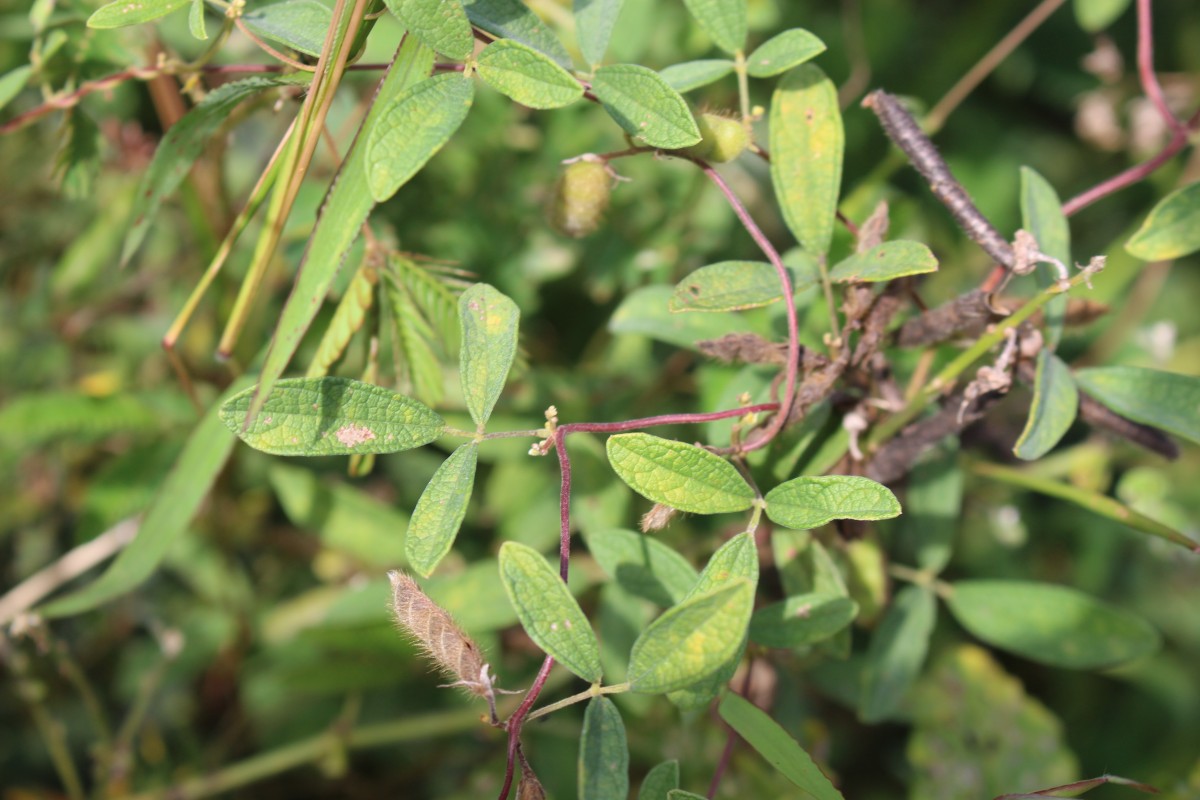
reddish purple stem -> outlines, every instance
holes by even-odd
[[[1139,79],[1144,92],[1154,105],[1164,120],[1175,134],[1186,134],[1186,127],[1174,114],[1168,106],[1154,70],[1153,61],[1153,42],[1151,4],[1150,0],[1137,0],[1137,11],[1138,36],[1137,43],[1137,60]]]

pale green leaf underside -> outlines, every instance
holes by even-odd
[[[474,82],[456,71],[427,78],[406,90],[387,107],[368,135],[365,165],[368,185],[373,199],[378,203],[387,200],[428,162],[455,133],[468,114],[474,98]]]
[[[753,605],[754,587],[748,580],[738,579],[710,593],[694,597],[670,609],[648,626],[634,645],[630,656],[629,679],[632,691],[646,693],[661,693],[683,688],[703,678],[723,665],[740,648]]]
[[[679,773],[679,762],[675,760],[669,760],[658,764],[647,773],[640,787],[637,800],[667,800],[670,791],[678,788],[680,778]]]
[[[474,39],[471,24],[460,0],[385,0],[387,7],[407,29],[433,50],[449,58],[460,61],[467,59],[473,53]]]
[[[884,486],[866,478],[855,476],[830,475],[826,476],[805,476],[791,480],[772,489],[765,497],[767,503],[766,512],[769,518],[781,525],[800,530],[818,527],[836,519],[877,520],[891,518],[900,514],[901,508],[893,493]]]
[[[463,0],[463,5],[470,20],[473,25],[499,38],[513,40],[527,45],[546,54],[564,68],[571,68],[571,59],[565,48],[552,31],[520,0]]]
[[[749,630],[751,640],[766,647],[789,648],[812,644],[828,638],[850,624],[857,614],[859,606],[847,597],[831,594],[812,593],[790,597],[785,600],[762,607],[753,614]]]
[[[589,550],[603,570],[629,593],[665,607],[676,604],[685,597],[696,583],[697,573],[684,556],[655,538],[621,528],[583,534]]]
[[[1189,375],[1134,367],[1104,367],[1079,370],[1074,374],[1077,384],[1105,405],[1130,419],[1168,431],[1200,444],[1200,376]]]
[[[862,694],[860,701],[860,718],[869,723],[879,722],[891,716],[899,706],[918,675],[926,657],[930,639],[936,620],[936,603],[931,590],[910,584],[898,592],[872,637],[864,670]]]
[[[693,513],[710,514],[740,511],[749,508],[755,497],[754,491],[729,462],[697,446],[640,433],[629,433],[611,436],[607,443],[608,457],[618,476],[637,492],[650,500]]]
[[[1057,194],[1053,188],[1039,173],[1027,166],[1020,169],[1021,181],[1021,199],[1022,227],[1036,238],[1040,252],[1058,259],[1064,264],[1071,264],[1069,224]],[[1061,293],[1050,300],[1044,309],[1046,321],[1044,331],[1048,345],[1053,350],[1061,339],[1068,297],[1066,293]],[[1034,275],[1040,288],[1046,289],[1058,280],[1051,264],[1040,265]]]
[[[479,55],[476,66],[479,75],[488,85],[517,102],[532,108],[551,109],[568,105],[583,96],[583,88],[573,76],[547,56],[523,44],[510,40],[499,40],[488,45]]]
[[[520,543],[509,541],[500,548],[499,569],[508,596],[525,631],[539,647],[573,673],[591,683],[598,682],[602,676],[598,642],[585,615],[556,570],[535,550]]]
[[[710,35],[717,46],[731,54],[735,53],[743,47],[747,32],[747,0],[684,0],[685,4],[702,29]]]
[[[740,261],[725,261],[699,268],[677,284],[668,303],[671,312],[719,312],[762,307],[782,299],[783,292],[777,272],[771,264],[764,262]],[[799,292],[813,285],[807,274],[801,274],[799,270],[789,270],[793,291]]]
[[[609,321],[609,330],[614,333],[643,335],[681,347],[696,349],[696,343],[703,340],[715,339],[730,333],[745,331],[745,324],[739,314],[681,314],[671,313],[668,307],[674,288],[667,286],[646,286],[631,292],[620,304]]]
[[[182,452],[166,477],[142,519],[136,537],[126,546],[98,579],[78,591],[53,601],[37,610],[44,617],[63,617],[89,610],[134,589],[153,573],[170,548],[185,531],[233,449],[237,439],[227,431],[220,414],[221,402],[219,402],[205,415],[187,441]],[[235,382],[226,392],[225,398],[234,396],[250,382],[244,378]]]
[[[1036,460],[1051,450],[1066,433],[1076,418],[1078,407],[1078,392],[1069,367],[1050,351],[1044,348],[1038,355],[1033,397],[1026,426],[1013,448],[1014,455],[1026,460]]]
[[[886,281],[905,276],[935,272],[938,266],[937,259],[925,244],[913,241],[898,240],[883,243],[863,253],[853,255],[835,265],[830,271],[830,279],[835,282],[873,282]]]
[[[691,112],[683,98],[654,71],[638,65],[622,64],[602,67],[596,70],[591,88],[612,118],[633,138],[650,146],[667,149],[677,149],[698,143],[702,138]]]
[[[660,76],[677,92],[687,92],[710,84],[732,73],[734,69],[734,62],[726,59],[705,59],[675,64],[659,71]]]
[[[512,300],[488,284],[474,284],[459,297],[459,307],[462,337],[460,374],[463,392],[472,418],[479,426],[485,425],[503,389],[516,352],[519,317],[519,310]]]
[[[782,77],[772,99],[769,128],[772,180],[787,226],[806,250],[815,255],[827,253],[831,242],[841,181],[844,134],[836,88],[820,69],[811,64],[804,64]]]
[[[1076,19],[1081,27],[1089,33],[1096,33],[1106,28],[1124,13],[1131,3],[1131,0],[1074,0],[1073,6]]]
[[[189,10],[189,30],[193,37],[199,40],[208,40],[208,35],[206,25],[204,0],[191,0],[191,6]]]
[[[88,19],[87,26],[91,28],[103,29],[123,27],[145,23],[165,16],[187,6],[190,0],[118,0],[96,10]]]
[[[412,567],[424,577],[428,577],[451,548],[464,518],[472,492],[477,463],[478,445],[473,441],[457,448],[437,470],[423,492],[414,509],[405,537],[405,553]]]
[[[282,44],[299,52],[312,56],[319,56],[323,47],[327,31],[332,22],[332,14],[329,8],[318,0],[287,0],[257,8],[242,15],[243,23],[258,36]]]
[[[818,37],[806,30],[797,28],[785,31],[773,37],[758,47],[747,59],[747,70],[750,75],[757,78],[773,77],[805,62],[825,51],[826,46]]]
[[[1148,622],[1124,609],[1107,604],[1066,586],[1019,581],[971,580],[955,583],[947,603],[958,622],[972,634],[994,646],[1052,666],[1079,669],[1098,669],[1112,666],[1151,654],[1160,647],[1160,635]]]
[[[589,701],[585,714],[580,740],[578,772],[578,800],[610,800],[627,797],[629,790],[628,766],[629,758],[625,727],[616,705],[605,696],[596,696]]]
[[[391,453],[418,447],[433,441],[441,435],[446,426],[440,416],[419,402],[380,386],[340,377],[290,379],[278,381],[267,398],[259,414],[247,428],[242,429],[257,387],[251,387],[228,400],[221,406],[221,420],[250,446],[267,453],[292,456],[345,455],[360,453]]]
[[[722,699],[719,708],[720,716],[756,751],[790,781],[801,789],[813,800],[845,800],[841,794],[795,740],[767,714],[736,693],[730,692]]]
[[[588,64],[594,66],[602,62],[610,40],[624,0],[574,0],[573,7],[577,38],[582,55]]]
[[[1200,250],[1200,180],[1172,193],[1157,203],[1139,230],[1127,243],[1126,248],[1135,257],[1150,261],[1175,259]]]
[[[29,65],[22,65],[4,74],[0,79],[0,111],[16,96],[26,87],[29,77],[33,74],[33,68]]]

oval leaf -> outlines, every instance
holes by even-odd
[[[465,399],[472,418],[478,426],[483,426],[491,414],[504,386],[515,355],[520,311],[512,300],[488,284],[474,284],[459,297],[461,329],[461,349],[460,376]]]
[[[676,313],[689,311],[718,312],[761,307],[782,299],[783,293],[779,277],[771,264],[763,262],[739,261],[725,261],[703,267],[693,272],[677,285],[668,303],[669,310]],[[812,285],[807,275],[798,274],[798,270],[790,270],[793,292],[801,291]]]
[[[843,796],[832,784],[811,758],[788,733],[765,713],[736,693],[729,692],[722,700],[718,710],[721,716],[746,742],[783,775],[815,800],[844,800]]]
[[[451,548],[465,515],[472,492],[477,463],[478,446],[474,441],[457,448],[437,470],[416,504],[406,533],[405,552],[412,567],[424,577],[428,577]]]
[[[594,67],[602,62],[624,0],[574,0],[573,6],[578,44],[585,61]]]
[[[16,96],[26,87],[29,77],[33,74],[33,67],[29,65],[22,65],[4,74],[0,79],[0,111]]]
[[[772,181],[786,222],[795,237],[811,254],[824,254],[829,250],[836,213],[841,180],[844,134],[835,86],[816,65],[807,64],[789,72],[779,83],[771,103],[769,131]]]
[[[918,242],[899,240],[883,243],[863,253],[853,255],[834,266],[828,274],[833,282],[879,282],[910,275],[934,272],[938,266],[937,259],[927,246]]]
[[[520,0],[463,0],[463,5],[470,20],[473,25],[501,39],[510,39],[527,45],[544,53],[565,68],[571,68],[571,59],[566,50],[551,30]]]
[[[539,647],[573,673],[591,683],[597,683],[602,676],[598,642],[585,615],[556,570],[536,550],[511,540],[501,547],[499,555],[499,569],[506,591],[524,629]]]
[[[1077,669],[1095,669],[1113,666],[1154,652],[1160,645],[1160,636],[1149,623],[1125,610],[1102,602],[1069,587],[1021,581],[971,580],[954,583],[948,606],[960,624],[975,636],[997,647],[1048,665]]]
[[[277,42],[297,51],[312,56],[320,56],[328,29],[332,22],[332,14],[329,8],[318,0],[286,0],[282,2],[261,7],[243,14],[242,19],[247,28],[260,37]]]
[[[498,40],[488,45],[479,55],[476,64],[478,74],[488,85],[517,102],[532,108],[549,109],[565,106],[583,97],[583,88],[578,81],[546,55],[523,44],[510,40]]]
[[[831,475],[827,476],[806,476],[794,479],[776,487],[766,495],[768,517],[780,525],[800,530],[818,527],[836,519],[877,520],[891,518],[900,515],[901,507],[893,493],[883,485],[866,478],[855,476]]]
[[[858,606],[850,598],[829,594],[811,593],[788,598],[784,601],[760,608],[753,615],[750,626],[749,635],[752,640],[767,647],[789,648],[812,644],[827,639],[850,624],[858,613]]]
[[[1026,426],[1013,449],[1014,454],[1025,460],[1038,460],[1053,448],[1065,434],[1075,420],[1079,402],[1077,388],[1068,366],[1047,349],[1043,349],[1038,356],[1033,398]]]
[[[1070,264],[1070,234],[1068,222],[1057,194],[1051,185],[1033,169],[1023,166],[1020,171],[1021,177],[1021,207],[1023,228],[1033,235],[1041,252],[1059,260],[1064,264]],[[1061,293],[1051,299],[1044,309],[1046,339],[1052,349],[1061,339],[1068,297],[1066,293]],[[1045,264],[1034,273],[1038,286],[1045,289],[1056,283],[1057,276],[1051,264]]]
[[[383,113],[371,129],[367,140],[366,163],[367,182],[373,199],[378,203],[387,200],[428,162],[452,136],[466,117],[473,101],[474,83],[456,71],[425,79],[403,92]]]
[[[755,589],[748,580],[738,579],[710,593],[697,596],[670,609],[648,626],[634,645],[630,656],[629,681],[633,691],[645,693],[661,693],[683,688],[699,681],[725,664],[741,647],[752,609]]]
[[[684,0],[685,4],[700,25],[720,48],[732,55],[743,48],[747,31],[747,0]]]
[[[704,340],[717,339],[727,334],[744,331],[747,327],[741,317],[735,314],[674,314],[667,309],[674,290],[668,286],[648,286],[635,290],[627,295],[614,312],[609,322],[609,330],[614,333],[640,334],[681,347],[696,349],[697,343]]]
[[[1200,376],[1195,376],[1135,367],[1106,367],[1079,370],[1074,374],[1078,385],[1113,410],[1136,421],[1162,429],[1200,443]]]
[[[646,775],[640,787],[637,800],[667,800],[669,792],[678,788],[679,784],[679,764],[677,760],[670,760],[661,763],[652,768]]]
[[[470,57],[474,49],[474,37],[470,22],[460,0],[385,0],[388,9],[400,20],[404,27],[432,49],[449,58],[460,61]]]
[[[936,619],[936,603],[931,591],[922,587],[909,584],[898,592],[872,637],[864,670],[859,716],[866,722],[875,723],[887,718],[894,713],[918,675],[925,660]]]
[[[758,47],[747,59],[747,71],[752,77],[763,78],[775,76],[803,63],[825,51],[826,46],[818,37],[806,30],[797,28],[785,31],[773,37]]]
[[[1126,250],[1136,257],[1149,261],[1174,259],[1200,250],[1200,181],[1171,193],[1156,204],[1139,230],[1126,245]]]
[[[709,59],[686,62],[670,66],[659,71],[659,75],[674,89],[678,92],[687,92],[710,84],[732,73],[734,69],[734,62],[724,59]]]
[[[612,701],[603,696],[596,696],[589,701],[585,714],[580,740],[578,778],[578,800],[609,800],[628,797],[629,779],[628,775],[629,755],[624,725],[618,709]]]
[[[654,71],[638,65],[623,64],[601,67],[595,71],[591,89],[609,114],[631,137],[650,146],[666,149],[677,149],[701,142],[701,135],[691,112],[683,98]]]
[[[1081,27],[1089,33],[1096,33],[1106,28],[1124,13],[1131,3],[1131,0],[1074,0],[1073,5],[1076,19]]]
[[[392,453],[421,446],[439,437],[445,428],[442,418],[420,402],[382,387],[346,378],[326,377],[315,379],[289,379],[278,381],[264,403],[260,413],[247,428],[242,427],[257,387],[242,392],[226,401],[221,408],[221,420],[249,445],[264,452],[279,455],[343,455],[359,453]]]
[[[750,507],[755,497],[754,491],[729,462],[700,447],[643,433],[630,433],[611,436],[607,443],[608,458],[618,476],[637,492],[650,500],[693,513],[710,514],[741,511]]]
[[[87,26],[91,28],[104,29],[123,27],[145,23],[163,17],[188,5],[191,0],[118,0],[96,10],[87,21]]]
[[[201,40],[208,40],[208,35],[206,25],[204,0],[191,0],[191,7],[189,10],[189,29],[194,38]],[[0,103],[1,108],[4,103]]]
[[[584,535],[589,551],[604,570],[626,591],[664,607],[674,605],[686,597],[696,583],[698,574],[684,556],[658,540],[629,530],[612,529]]]

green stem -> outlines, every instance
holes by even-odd
[[[750,105],[748,75],[745,54],[739,49],[735,55],[735,69],[738,83],[739,105],[742,123],[749,135],[751,132]]]
[[[954,590],[950,584],[937,579],[936,574],[927,570],[917,570],[907,566],[893,563],[888,568],[888,573],[894,578],[926,588],[933,590],[939,597],[948,598]]]
[[[528,722],[574,704],[602,695],[623,693],[630,690],[631,685],[627,682],[604,687],[594,686],[584,691],[543,707],[527,715],[524,721]]]
[[[830,346],[834,349],[841,347],[836,304],[826,262],[826,257],[823,253],[818,259],[821,282],[829,316],[830,332]]]

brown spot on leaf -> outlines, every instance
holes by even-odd
[[[339,428],[335,433],[337,439],[343,446],[352,447],[372,440],[376,438],[374,431],[367,427],[358,425],[352,423]]]

